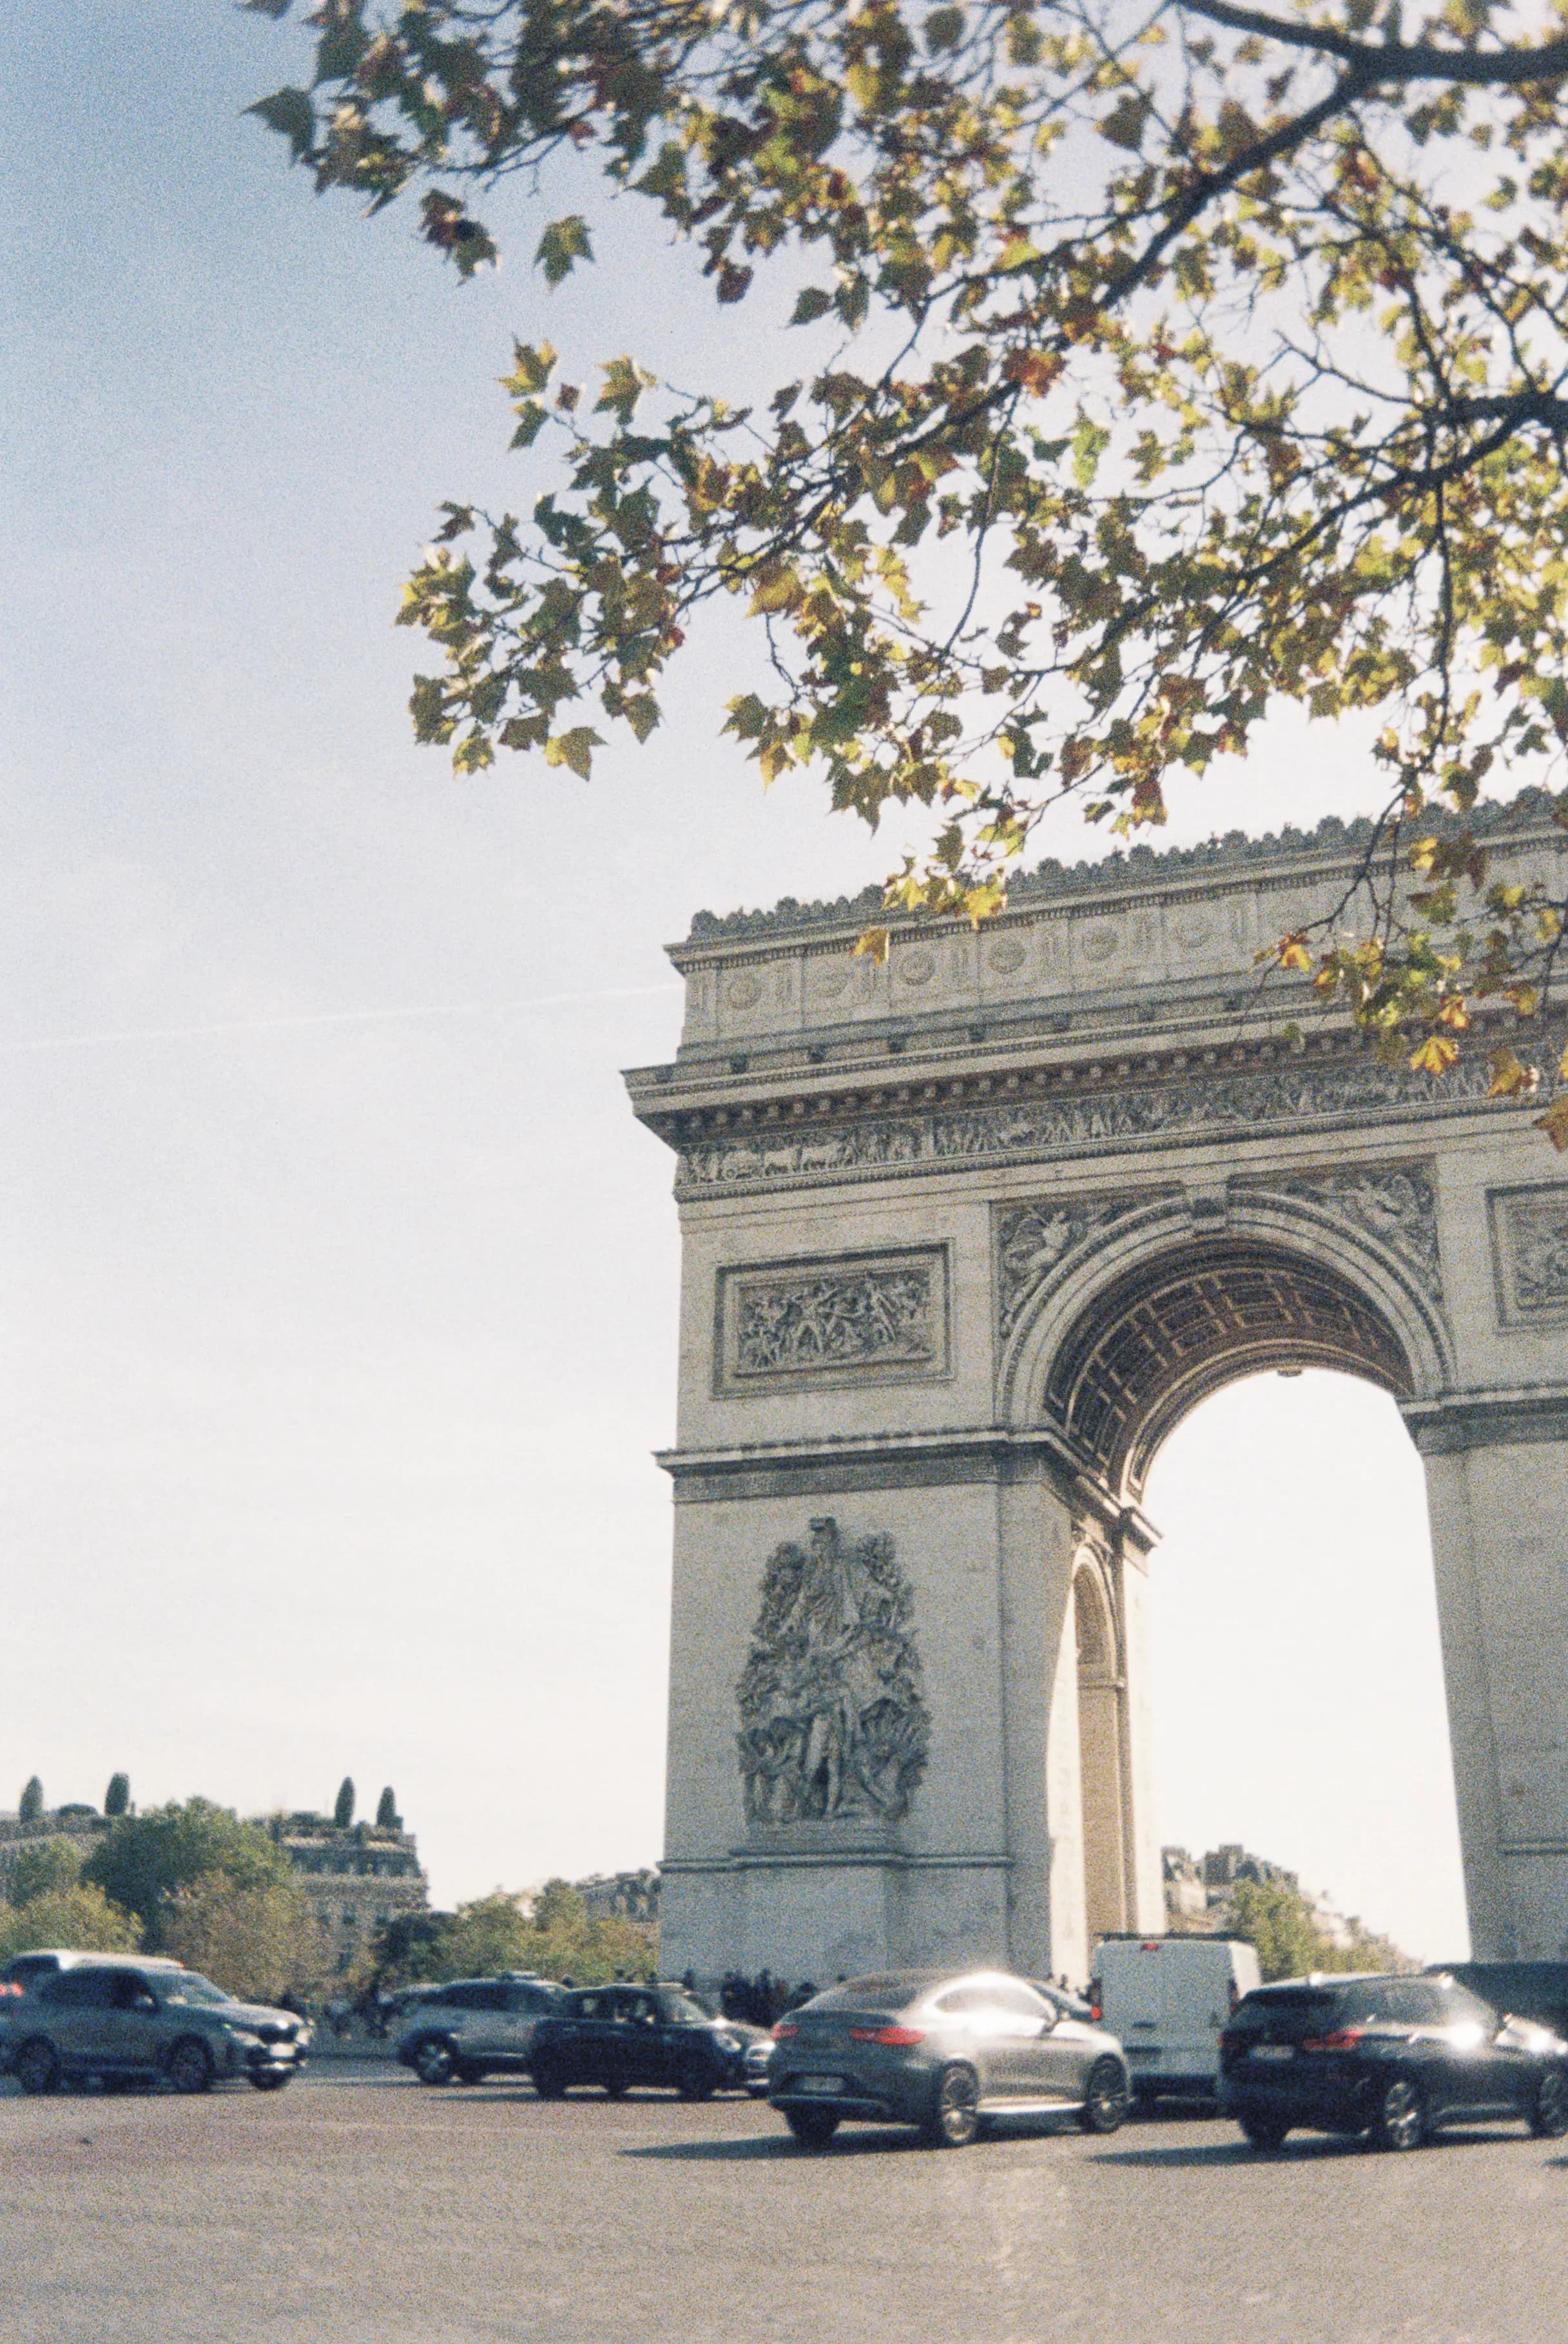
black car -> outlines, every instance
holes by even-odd
[[[704,2101],[719,2089],[746,2089],[745,2049],[759,2030],[712,2016],[679,1985],[640,1985],[619,1984],[571,1993],[558,2011],[541,2020],[531,2044],[531,2070],[536,2090],[542,2098],[560,2098],[573,2085],[592,2085],[617,2098],[635,2085],[673,2087],[684,2100]]]
[[[1553,1960],[1435,1964],[1428,1965],[1427,1975],[1447,1975],[1500,2011],[1536,2023],[1568,2040],[1568,1963]]]
[[[1274,2148],[1295,2127],[1367,2137],[1373,2145],[1399,2150],[1416,2147],[1445,2122],[1517,2118],[1539,2137],[1557,2138],[1568,2132],[1568,2044],[1548,2028],[1507,2016],[1447,1975],[1380,1975],[1314,1976],[1259,1988],[1243,1998],[1220,2036],[1219,2101],[1254,2147]]]

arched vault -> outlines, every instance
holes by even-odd
[[[1178,1198],[1158,1199],[1135,1214],[1087,1258],[1063,1264],[1063,1276],[1041,1288],[1016,1330],[1002,1369],[1002,1414],[1012,1424],[1050,1424],[1084,1470],[1118,1500],[1137,1501],[1158,1446],[1191,1407],[1224,1384],[1263,1370],[1316,1366],[1358,1374],[1405,1401],[1423,1396],[1442,1382],[1447,1344],[1442,1308],[1395,1254],[1296,1198],[1271,1197],[1232,1201],[1221,1226],[1205,1228]]]

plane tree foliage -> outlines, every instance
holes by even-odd
[[[1350,1006],[1386,1050],[1442,1072],[1481,1003],[1516,1023],[1492,1057],[1498,1095],[1542,1098],[1553,1141],[1568,1147],[1568,1071],[1537,1042],[1566,915],[1560,891],[1500,877],[1472,818],[1483,797],[1536,781],[1568,824],[1568,541],[1565,538],[1568,0],[1447,0],[1405,17],[1399,0],[245,0],[268,16],[300,15],[314,41],[310,75],[255,107],[322,189],[418,204],[422,236],[466,276],[496,258],[485,197],[510,176],[555,187],[579,169],[654,207],[724,305],[788,301],[796,334],[755,342],[799,358],[744,408],[617,354],[574,383],[543,338],[519,343],[507,385],[534,500],[521,515],[457,503],[408,583],[402,614],[442,655],[413,693],[415,730],[471,773],[509,749],[586,775],[607,725],[652,732],[663,675],[707,602],[734,597],[766,637],[768,685],[731,701],[725,723],[768,779],[803,766],[870,823],[893,803],[929,809],[926,847],[888,882],[889,909],[988,915],[1045,810],[1067,796],[1126,833],[1162,823],[1172,788],[1249,748],[1280,705],[1371,727],[1374,842],[1337,918],[1279,941],[1271,959]],[[593,259],[588,219],[577,211],[542,222],[534,259],[551,285]]]

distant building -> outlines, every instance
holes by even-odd
[[[106,1819],[89,1805],[72,1803],[24,1822],[15,1811],[0,1814],[0,1899],[9,1899],[17,1862],[25,1853],[56,1844],[69,1845],[84,1863],[110,1826]]]
[[[643,1925],[656,1924],[659,1917],[660,1875],[657,1867],[633,1872],[624,1872],[611,1875],[593,1875],[572,1884],[582,1897],[590,1918],[620,1918]]]
[[[1196,1860],[1184,1847],[1168,1846],[1161,1851],[1167,1928],[1174,1934],[1221,1935],[1227,1924],[1231,1893],[1238,1883],[1280,1884],[1294,1890],[1299,1887],[1298,1875],[1270,1861],[1253,1855],[1238,1844],[1227,1844]]]
[[[377,1928],[401,1915],[430,1909],[429,1881],[419,1862],[416,1839],[400,1826],[359,1823],[339,1827],[328,1815],[304,1811],[258,1819],[292,1863],[310,1897],[327,1947],[329,1965],[341,1975],[371,1950]]]

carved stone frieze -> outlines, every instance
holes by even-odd
[[[1148,1200],[1136,1197],[1119,1199],[1092,1198],[1045,1199],[999,1208],[996,1228],[997,1298],[999,1332],[1004,1340],[1011,1334],[1029,1301],[1057,1268],[1096,1234]]]
[[[748,1823],[763,1830],[827,1820],[895,1823],[905,1813],[925,1773],[931,1733],[912,1620],[913,1596],[887,1534],[846,1540],[832,1517],[813,1521],[807,1547],[786,1541],[775,1549],[764,1570],[760,1609],[737,1693],[740,1727],[737,1743]]]
[[[1504,1323],[1568,1318],[1568,1183],[1522,1189],[1492,1192],[1490,1197],[1494,1268]]]
[[[1435,1197],[1430,1180],[1419,1170],[1377,1168],[1341,1172],[1268,1184],[1272,1192],[1304,1198],[1354,1228],[1399,1258],[1433,1300],[1443,1298]]]
[[[677,1194],[692,1195],[722,1188],[800,1186],[815,1181],[949,1169],[967,1160],[1037,1161],[1193,1137],[1249,1132],[1261,1124],[1386,1122],[1391,1116],[1469,1106],[1484,1098],[1491,1081],[1484,1055],[1478,1051],[1441,1077],[1362,1057],[1330,1065],[1298,1059],[1233,1075],[1209,1071],[1176,1081],[1120,1082],[1077,1095],[906,1114],[897,1118],[859,1117],[807,1130],[730,1134],[685,1148],[678,1160]]]
[[[871,1257],[843,1257],[826,1261],[751,1266],[725,1269],[720,1275],[718,1341],[722,1385],[733,1389],[763,1380],[837,1379],[887,1371],[941,1372],[946,1366],[946,1253],[942,1248],[926,1248]]]

